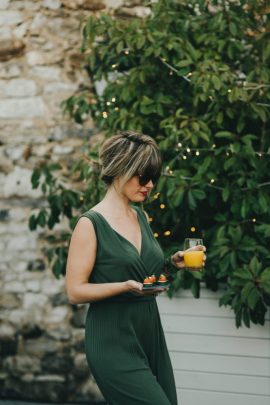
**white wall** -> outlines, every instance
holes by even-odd
[[[250,329],[241,326],[238,330],[235,326],[234,313],[228,308],[218,306],[218,299],[221,293],[216,293],[203,289],[200,299],[194,299],[189,291],[183,291],[171,300],[165,294],[157,298],[165,334],[173,365],[178,395],[180,405],[270,405],[270,315],[268,312],[266,324],[262,326],[252,325]]]

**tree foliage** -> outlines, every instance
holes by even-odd
[[[89,114],[94,118],[95,124],[109,136],[120,130],[132,129],[151,135],[158,143],[164,158],[163,174],[152,197],[145,206],[152,219],[152,226],[160,243],[168,253],[180,248],[185,237],[202,237],[208,249],[207,266],[201,274],[178,271],[169,292],[170,296],[180,288],[191,288],[195,297],[199,297],[201,280],[207,287],[217,291],[219,284],[226,285],[226,290],[220,301],[220,305],[230,305],[235,312],[237,325],[255,323],[263,324],[270,301],[270,220],[269,172],[270,166],[270,42],[269,9],[266,1],[225,1],[207,2],[200,0],[161,0],[151,5],[151,12],[147,18],[118,19],[105,14],[88,18],[82,25],[82,51],[85,55],[86,66],[93,83],[92,94],[87,88],[65,100],[64,109],[80,124]],[[42,186],[50,204],[29,220],[32,230],[38,225],[53,227],[64,216],[68,217],[72,228],[78,212],[88,208],[100,199],[104,191],[98,176],[97,149],[85,151],[91,163],[83,159],[75,164],[72,172],[85,182],[84,190],[72,191],[59,184],[52,174],[54,167],[42,166],[33,173],[33,187]],[[56,256],[55,272],[59,274],[63,271],[66,254],[61,251]],[[100,82],[105,79],[104,90],[100,92]]]

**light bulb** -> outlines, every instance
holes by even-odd
[[[166,236],[170,236],[171,235],[171,231],[168,230],[164,232],[165,237]]]
[[[199,156],[200,154],[200,152],[198,151],[196,151],[196,155]]]
[[[196,230],[196,229],[193,225],[191,228],[191,232],[195,232]]]
[[[165,204],[160,204],[160,208],[163,209],[165,208]]]
[[[155,239],[156,238],[160,235],[156,232],[154,234]]]

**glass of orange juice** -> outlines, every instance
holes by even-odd
[[[184,258],[185,268],[191,271],[202,271],[204,254],[203,250],[194,250],[190,249],[193,248],[199,245],[203,245],[203,241],[202,239],[192,238],[186,238],[184,244],[184,251],[185,249]]]

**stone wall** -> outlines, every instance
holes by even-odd
[[[102,397],[87,366],[84,353],[84,322],[87,306],[71,306],[66,299],[63,279],[58,280],[53,277],[43,254],[44,241],[42,231],[29,232],[28,221],[31,211],[42,204],[41,192],[32,189],[30,180],[33,168],[42,160],[64,161],[80,151],[81,143],[96,133],[90,118],[83,126],[74,123],[62,114],[60,102],[72,94],[81,85],[90,84],[79,50],[81,41],[79,25],[82,18],[105,8],[115,8],[119,16],[145,15],[147,9],[140,6],[140,1],[107,0],[103,2],[95,0],[0,0],[0,238],[0,281],[1,285],[0,308],[0,394],[2,398],[14,398],[47,401],[100,402]]]

